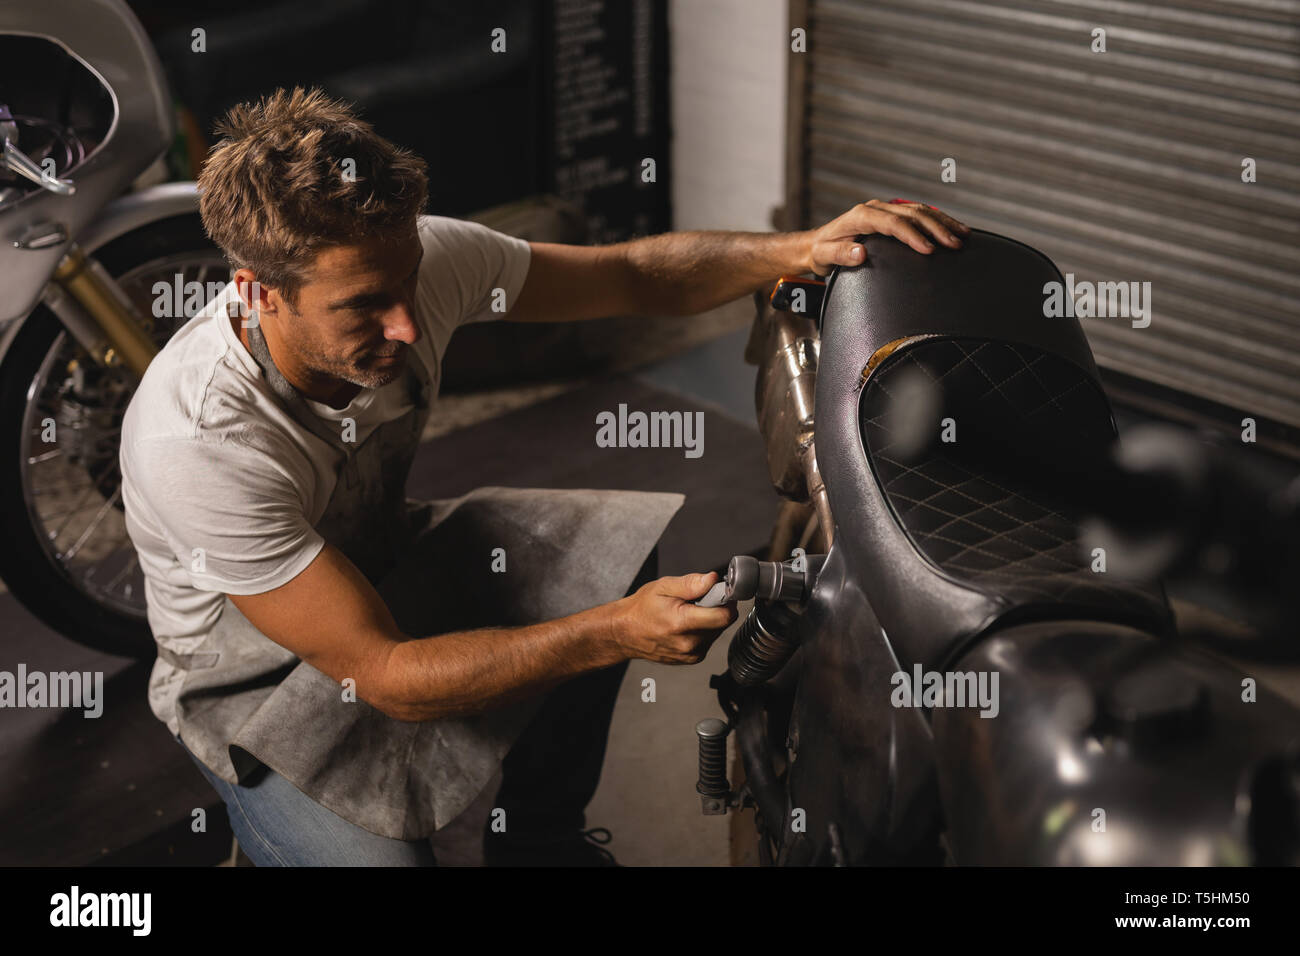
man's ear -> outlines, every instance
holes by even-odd
[[[245,311],[245,318],[250,324],[254,321],[253,317],[265,314],[275,314],[282,297],[273,289],[262,286],[253,272],[246,268],[239,268],[232,277]]]

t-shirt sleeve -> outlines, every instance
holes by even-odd
[[[132,450],[132,472],[135,492],[196,589],[240,595],[259,594],[289,582],[312,562],[326,542],[310,525],[297,487],[305,478],[263,451],[238,442],[155,437],[138,443]]]
[[[478,223],[441,216],[421,216],[419,226],[424,253],[420,268],[419,287],[431,314],[452,327],[482,321],[505,318],[523,287],[530,263],[531,251],[528,241],[504,234]],[[503,301],[504,310],[493,306]]]

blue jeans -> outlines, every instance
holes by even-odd
[[[553,689],[502,762],[502,782],[494,804],[507,812],[512,838],[522,841],[553,838],[580,830],[586,824],[584,810],[598,785],[614,703],[628,665],[627,661],[578,676]],[[403,841],[377,835],[349,822],[321,805],[263,764],[241,785],[232,785],[215,775],[175,736],[226,805],[231,827],[245,854],[258,866],[436,866],[436,860],[429,840]]]
[[[379,836],[349,822],[314,801],[270,768],[262,766],[241,786],[222,781],[186,748],[197,767],[226,804],[230,824],[242,850],[256,866],[437,866],[429,841],[403,841]],[[179,736],[174,738],[185,748]]]

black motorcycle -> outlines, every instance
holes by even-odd
[[[753,807],[760,862],[782,865],[1292,864],[1300,860],[1300,711],[1178,629],[1159,575],[1183,575],[1210,551],[1228,558],[1230,585],[1260,591],[1257,651],[1293,647],[1299,494],[1252,498],[1250,475],[1190,436],[1156,430],[1120,445],[1114,417],[1078,319],[1047,316],[1044,288],[1064,279],[1046,255],[1010,239],[975,229],[962,250],[923,256],[886,237],[865,237],[867,264],[835,270],[825,283],[785,278],[759,307],[746,357],[760,365],[755,398],[774,485],[790,502],[767,561],[736,557],[713,600],[755,599],[729,649],[727,672],[712,679],[726,718],[699,723],[700,792],[705,814]],[[744,782],[727,781],[727,739],[733,730]]]

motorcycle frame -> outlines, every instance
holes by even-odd
[[[813,402],[821,343],[816,325],[811,316],[775,306],[791,278],[785,277],[766,295],[762,290],[753,294],[756,312],[745,354],[747,361],[758,366],[755,389],[756,418],[764,443],[773,487],[787,502],[772,542],[771,558],[779,561],[788,557],[787,538],[798,544],[806,538],[806,544],[822,554],[829,549],[835,531],[824,483],[817,464],[814,435],[815,421]],[[815,527],[800,529],[781,526],[793,522],[810,522],[815,517]]]

